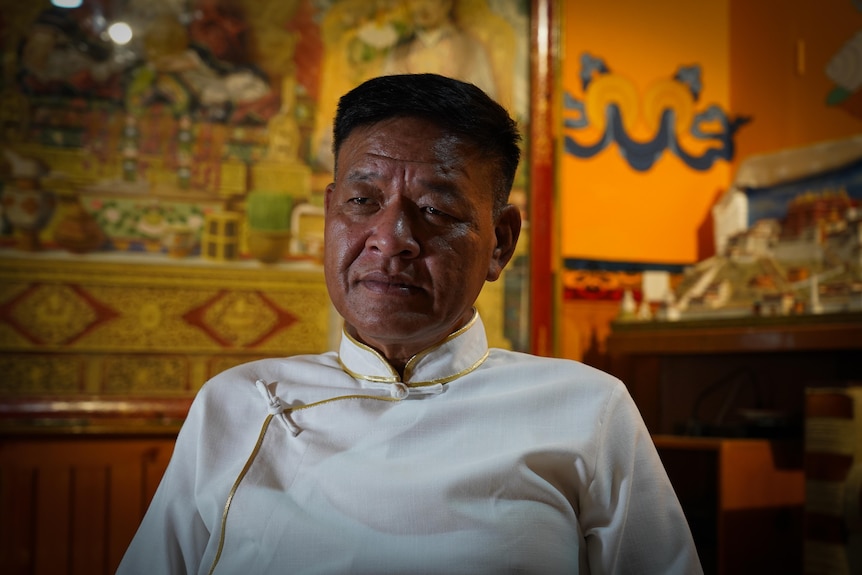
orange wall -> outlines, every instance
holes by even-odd
[[[695,171],[668,151],[646,172],[637,172],[622,159],[616,144],[612,144],[590,160],[561,154],[559,206],[561,211],[560,250],[562,257],[659,263],[690,263],[698,260],[698,229],[706,218],[719,190],[726,187],[730,180],[730,164],[719,159],[708,171]],[[634,0],[611,0],[607,2],[568,0],[562,3],[561,83],[563,89],[580,98],[584,96],[579,78],[581,53],[587,52],[603,59],[613,72],[623,76],[633,83],[640,98],[653,83],[670,78],[680,66],[700,65],[703,90],[693,111],[702,111],[708,104],[716,104],[728,114],[729,89],[729,0],[696,3],[683,0],[657,0],[653,2]],[[631,133],[638,140],[648,140],[655,131],[646,125],[641,113],[638,123],[630,125]]]
[[[732,0],[731,8],[732,25],[730,29],[731,106],[738,113],[752,116],[754,120],[739,133],[739,159],[751,154],[768,152],[862,133],[862,92],[856,91],[856,110],[826,105],[826,97],[835,86],[825,72],[827,64],[855,34],[862,32],[862,11],[854,7],[852,0],[828,0],[822,3],[811,0]]]
[[[568,0],[561,1],[561,87],[582,99],[580,54],[587,52],[604,60],[613,72],[633,82],[640,98],[653,83],[671,76],[680,65],[700,64],[703,89],[696,111],[714,102],[730,116],[748,116],[752,121],[739,129],[735,137],[736,153],[732,162],[718,161],[707,172],[694,171],[668,152],[647,172],[636,172],[621,157],[615,143],[590,160],[561,154],[558,205],[560,212],[560,253],[561,257],[656,263],[691,263],[709,254],[710,245],[704,249],[703,240],[711,207],[719,193],[731,184],[737,164],[748,156],[862,133],[862,89],[848,106],[829,106],[825,100],[835,85],[825,72],[827,64],[855,34],[862,32],[862,14],[850,0],[757,0],[720,0],[698,3],[681,0],[658,0],[648,3],[631,0],[588,1]],[[651,133],[642,118],[630,127],[635,138],[646,139]]]

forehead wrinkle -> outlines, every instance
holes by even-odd
[[[438,157],[431,160],[425,160],[410,158],[403,158],[379,152],[366,152],[365,155],[372,158],[384,160],[384,161],[397,162],[408,164],[436,165],[440,165],[441,161]],[[445,165],[441,167],[449,167]]]
[[[442,163],[438,160],[426,160],[399,158],[375,152],[368,152],[364,155],[373,161],[352,166],[346,176],[347,181],[364,182],[383,179],[387,179],[386,169],[378,167],[376,160],[381,160],[385,163],[394,165],[403,164],[408,167],[413,164],[421,166],[432,166],[434,170],[434,176],[449,182],[461,175],[469,180],[469,173],[464,167],[463,162],[457,162],[453,161]],[[433,180],[433,178],[420,176],[419,181],[430,188],[445,190],[454,189],[456,185]]]

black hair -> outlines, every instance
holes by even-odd
[[[340,98],[333,128],[333,152],[337,162],[338,153],[341,146],[355,128],[397,117],[417,117],[433,122],[446,132],[472,145],[485,158],[498,164],[499,176],[494,184],[494,213],[498,214],[508,200],[519,162],[521,137],[515,122],[504,108],[475,85],[440,75],[427,73],[380,76],[364,82]]]

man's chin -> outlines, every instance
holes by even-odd
[[[375,318],[371,321],[363,321],[354,317],[353,321],[346,319],[347,333],[359,341],[376,348],[392,346],[411,346],[423,341],[430,341],[429,345],[434,344],[435,335],[433,330],[428,328],[437,323],[425,313],[404,313],[402,314],[389,314]],[[448,334],[442,334],[441,338]]]

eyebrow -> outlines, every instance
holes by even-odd
[[[440,193],[453,196],[462,196],[460,187],[450,180],[435,180],[421,179],[420,182],[422,186],[431,191],[436,193]]]
[[[437,168],[432,177],[419,178],[418,182],[429,190],[448,193],[454,193],[459,191],[459,186],[454,183],[452,176],[459,174],[466,177],[466,172],[457,168]],[[354,182],[369,182],[388,179],[382,171],[364,166],[355,167],[345,175],[345,181]]]
[[[368,182],[383,178],[382,172],[371,170],[357,169],[353,169],[345,175],[345,180],[357,182]]]

